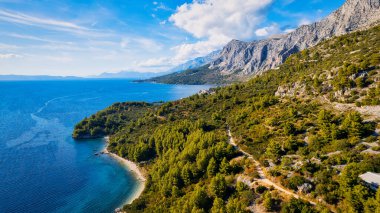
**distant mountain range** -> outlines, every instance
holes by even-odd
[[[152,72],[145,72],[127,71],[122,71],[120,72],[114,73],[110,73],[106,72],[99,75],[93,76],[89,76],[88,78],[110,79],[138,79],[142,80],[143,79],[147,79],[163,75],[171,73],[169,72],[154,73]]]
[[[70,76],[58,76],[40,75],[31,76],[25,75],[0,75],[0,80],[3,81],[25,81],[44,80],[75,80],[84,79],[80,77]]]
[[[116,79],[128,79],[145,80],[157,77],[169,75],[175,73],[180,73],[187,70],[192,69],[198,68],[210,63],[218,57],[221,51],[222,50],[217,50],[203,57],[198,57],[194,59],[190,60],[171,69],[165,72],[159,72],[155,73],[151,72],[141,72],[127,71],[123,71],[116,73],[108,73],[106,72],[99,75],[94,76],[90,76],[90,78],[95,78]]]
[[[44,80],[67,80],[100,79],[139,79],[139,80],[152,78],[155,77],[162,75],[169,74],[169,72],[157,73],[140,72],[126,71],[121,71],[123,72],[113,73],[108,73],[106,72],[99,75],[96,75],[84,77],[68,76],[60,76],[38,75],[31,76],[27,75],[0,75],[0,80],[3,81],[23,81]]]
[[[284,62],[291,55],[305,49],[316,45],[323,40],[355,31],[368,28],[379,23],[380,19],[380,0],[347,0],[342,7],[319,22],[302,26],[288,34],[258,41],[248,42],[233,40],[225,46],[213,61],[206,66],[189,70],[185,72],[171,74],[151,79],[153,82],[178,84],[176,83],[186,84],[225,83],[249,79],[252,76],[277,67]]]
[[[33,80],[66,80],[89,79],[127,79],[144,80],[174,73],[179,72],[190,69],[198,68],[207,64],[214,60],[220,54],[220,50],[215,51],[204,57],[200,57],[190,60],[183,64],[177,66],[165,72],[156,72],[158,73],[150,72],[123,71],[115,73],[104,72],[98,75],[94,75],[85,77],[65,76],[60,76],[38,75],[33,76],[21,75],[0,75],[0,80],[5,81],[19,81],[26,80],[24,81]]]

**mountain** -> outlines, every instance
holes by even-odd
[[[169,74],[169,72],[159,73],[146,73],[127,71],[121,71],[123,72],[113,73],[107,73],[107,72],[97,75],[89,76],[85,77],[67,76],[60,76],[38,75],[34,76],[22,75],[0,75],[0,81],[23,81],[44,80],[67,80],[88,79],[146,79],[156,77],[162,75]]]
[[[220,83],[223,79],[214,73],[209,71],[208,64],[219,57],[221,50],[216,50],[205,56],[196,58],[178,66],[168,71],[168,73],[163,73],[159,76],[148,79],[143,81],[164,83],[169,84],[191,84],[195,85],[204,84],[209,84]]]
[[[364,182],[360,175],[371,172],[380,174],[380,25],[370,29],[351,33],[323,41],[314,47],[292,55],[276,69],[269,70],[245,82],[211,89],[180,100],[159,104],[117,103],[83,120],[74,127],[73,138],[84,138],[109,136],[109,151],[137,163],[141,166],[147,179],[143,193],[132,203],[123,207],[123,212],[247,212],[258,209],[262,212],[380,212],[380,190],[372,190],[373,181]]]
[[[47,80],[73,80],[84,79],[80,77],[70,76],[57,76],[39,75],[32,76],[24,75],[0,75],[0,81],[28,81]]]
[[[125,71],[120,71],[122,72],[114,73],[108,73],[106,72],[99,75],[94,76],[90,76],[90,78],[94,78],[113,79],[141,79],[139,80],[147,79],[155,77],[162,75],[169,74],[169,72],[159,73],[147,72],[143,72]]]
[[[90,78],[95,78],[116,79],[129,79],[144,80],[157,77],[168,75],[173,73],[180,72],[184,70],[197,68],[205,65],[216,59],[220,52],[220,50],[213,52],[206,56],[196,58],[185,63],[177,66],[165,72],[154,73],[152,72],[143,72],[127,71],[123,71],[116,73],[108,73],[106,72],[99,75],[94,76],[90,76]]]
[[[187,83],[191,84],[204,83],[226,83],[241,80],[245,80],[249,77],[277,67],[284,62],[291,55],[307,48],[312,47],[322,41],[332,37],[367,28],[380,22],[380,0],[347,0],[342,7],[337,10],[321,21],[309,25],[305,25],[288,34],[258,41],[248,42],[233,40],[224,47],[218,57],[209,64],[208,68],[194,69],[186,73],[176,74],[172,74],[151,80],[163,83]]]
[[[210,70],[208,64],[201,67],[185,70],[183,71],[160,76],[145,80],[144,81],[160,83],[169,84],[197,85],[210,84],[223,84],[228,83],[222,75],[218,72],[214,70]]]
[[[321,41],[332,37],[341,35],[370,26],[380,20],[380,0],[347,0],[343,6],[339,9],[321,21],[309,25],[305,25],[290,33],[281,37],[254,42],[245,42],[234,40],[229,43],[222,51],[219,58],[215,60],[211,63],[210,68],[214,68],[224,75],[230,75],[236,70],[241,70],[234,75],[241,76],[245,76],[270,69],[274,68],[283,63],[290,55],[299,51],[316,45]]]
[[[193,69],[201,67],[213,61],[218,58],[219,54],[220,54],[221,50],[216,50],[207,55],[203,57],[199,57],[192,60],[190,60],[183,64],[177,66],[168,71],[168,72],[172,72],[171,73],[184,71],[189,69]]]

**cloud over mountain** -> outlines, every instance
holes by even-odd
[[[177,52],[177,59],[187,59],[190,57],[204,55],[224,45],[232,39],[240,39],[247,40],[251,39],[255,36],[259,26],[265,19],[266,8],[274,1],[272,0],[208,0],[200,1],[194,0],[193,3],[186,3],[178,7],[176,12],[169,19],[173,24],[189,33],[196,38],[201,40],[194,43],[190,43],[182,44],[174,48]]]

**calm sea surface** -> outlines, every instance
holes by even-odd
[[[209,86],[184,86],[140,83],[136,83],[126,80],[95,80],[85,81],[40,81],[18,82],[0,82],[0,212],[111,212],[129,198],[137,188],[137,180],[116,161],[107,156],[93,155],[104,147],[104,141],[98,140],[76,142],[70,137],[74,125],[83,118],[92,114],[116,102],[131,101],[145,101],[149,102],[174,100],[191,95]]]

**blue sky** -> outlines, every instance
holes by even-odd
[[[345,0],[190,0],[172,0],[158,1],[136,0],[63,0],[59,1],[51,0],[0,0],[0,74],[47,75],[71,75],[82,76],[98,74],[104,72],[116,72],[125,70],[145,72],[154,72],[165,71],[178,64],[192,58],[204,55],[214,50],[222,48],[230,39],[238,39],[248,41],[266,38],[272,35],[288,32],[303,24],[307,24],[321,19],[342,5]]]

